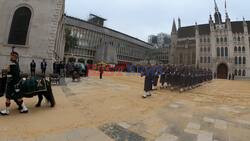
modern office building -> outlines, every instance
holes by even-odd
[[[66,49],[65,54],[65,62],[79,62],[84,63],[93,64],[101,62],[104,62],[108,64],[135,64],[145,59],[145,55],[146,51],[153,48],[152,45],[143,41],[128,35],[112,29],[108,28],[104,26],[105,19],[95,15],[91,14],[89,19],[87,21],[69,16],[65,16],[65,26],[66,30],[70,30],[70,35],[77,38],[77,46]]]

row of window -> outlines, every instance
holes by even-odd
[[[246,57],[235,57],[235,65],[240,64],[240,65],[243,64],[245,65],[246,63]]]
[[[239,41],[237,42],[244,41],[244,36],[240,37],[240,36],[232,38],[235,40],[233,41]]]
[[[234,50],[234,52],[245,52],[246,51],[244,46],[242,47],[236,47],[235,45]]]
[[[211,62],[211,57],[200,57],[200,63],[206,63],[210,64]]]
[[[217,47],[217,57],[228,57],[228,49],[226,46],[225,48],[223,47],[219,48],[221,47]]]
[[[210,50],[210,47],[208,47],[206,48],[205,46],[204,48],[200,48],[200,52],[210,52],[211,48]]]
[[[203,37],[205,38],[200,38],[200,42],[202,43],[203,42],[210,42],[210,38],[209,37],[207,38]]]
[[[227,37],[223,37],[225,38],[222,37],[220,38],[216,38],[217,43],[220,43],[227,42]]]
[[[116,50],[118,54],[122,55],[129,56],[137,58],[143,58],[144,54],[144,51],[137,47],[140,47],[136,45],[119,39],[114,38],[104,34],[89,30],[85,29],[73,28],[69,27],[71,28],[71,34],[72,36],[76,36],[79,40],[79,44],[78,48],[85,49],[95,49],[99,46],[103,46],[103,45],[107,46],[108,45],[116,47]]]
[[[235,73],[234,71],[235,76],[246,76],[246,70],[240,70],[242,69],[237,70],[236,68]]]

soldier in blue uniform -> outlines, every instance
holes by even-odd
[[[15,91],[15,87],[18,83],[20,80],[20,70],[18,62],[18,53],[14,51],[12,51],[10,55],[11,56],[10,60],[11,62],[8,69],[8,76],[7,87],[5,97],[6,95],[6,102],[5,104],[6,108],[0,112],[1,115],[9,115],[10,111],[11,100],[14,100],[17,104],[19,107],[20,113],[27,113],[28,111],[28,110],[23,101],[21,95],[16,93]]]

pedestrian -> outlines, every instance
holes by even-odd
[[[31,61],[30,66],[31,76],[35,76],[36,66],[36,64],[34,60],[32,60],[32,63]]]
[[[103,78],[104,68],[103,69],[102,64],[99,69],[100,75],[100,79],[102,79]]]
[[[231,72],[229,75],[229,80],[231,80]]]
[[[43,61],[41,63],[41,70],[43,75],[47,74],[46,73],[47,64],[44,58]]]
[[[20,69],[18,61],[18,53],[13,50],[12,51],[10,55],[11,56],[10,60],[11,62],[8,69],[8,73],[10,77],[11,78],[8,78],[9,81],[7,83],[7,88],[5,96],[6,96],[5,109],[1,111],[0,112],[1,115],[9,115],[10,113],[11,100],[14,100],[17,104],[19,107],[20,113],[28,113],[28,110],[24,103],[21,95],[20,94],[16,94],[15,89],[15,87],[19,82],[21,78],[20,77]]]

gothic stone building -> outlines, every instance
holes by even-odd
[[[40,70],[40,63],[42,59],[46,59],[48,66],[47,71],[48,73],[52,72],[52,65],[55,60],[62,60],[64,53],[64,40],[63,19],[65,0],[0,0],[0,65],[0,69],[3,69],[9,62],[9,55],[13,47],[15,47],[15,51],[19,52],[19,61],[22,72],[29,72],[30,68],[29,66],[30,62],[34,59],[37,64],[37,72],[41,71]]]
[[[231,74],[235,74],[236,78],[242,79],[250,77],[250,48],[249,44],[250,40],[250,21],[245,21],[245,19],[242,21],[231,21],[229,17],[227,11],[225,21],[222,21],[221,15],[219,11],[216,2],[215,5],[215,9],[214,20],[211,15],[210,15],[208,24],[196,24],[192,26],[181,27],[181,22],[178,18],[178,30],[174,20],[173,24],[171,36],[171,44],[172,48],[171,53],[171,63],[176,64],[180,64],[197,66],[203,68],[211,69],[220,78],[227,78]]]

